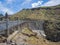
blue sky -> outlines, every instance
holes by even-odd
[[[27,8],[34,8],[42,6],[54,6],[60,4],[60,0],[0,0],[0,13],[1,13],[5,14],[7,12],[9,14],[14,14],[18,12],[24,8],[26,9]]]

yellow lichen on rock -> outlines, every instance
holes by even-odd
[[[37,41],[38,43],[38,39],[36,37],[32,36],[28,38],[27,41],[28,43],[36,45],[38,44]]]
[[[23,34],[26,34],[30,36],[31,35],[36,35],[36,33],[35,33],[31,30],[28,28],[24,28],[22,31]]]

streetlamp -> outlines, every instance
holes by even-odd
[[[9,34],[8,23],[8,15],[9,14],[5,13],[6,25],[6,35],[8,38]]]

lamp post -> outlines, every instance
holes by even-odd
[[[8,38],[9,34],[8,23],[8,14],[6,12],[5,16],[6,22],[6,35]]]

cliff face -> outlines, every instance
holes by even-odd
[[[56,21],[48,21],[48,20],[44,22],[44,27],[43,25],[45,33],[47,36],[45,37],[49,40],[54,41],[60,41],[60,22]]]

